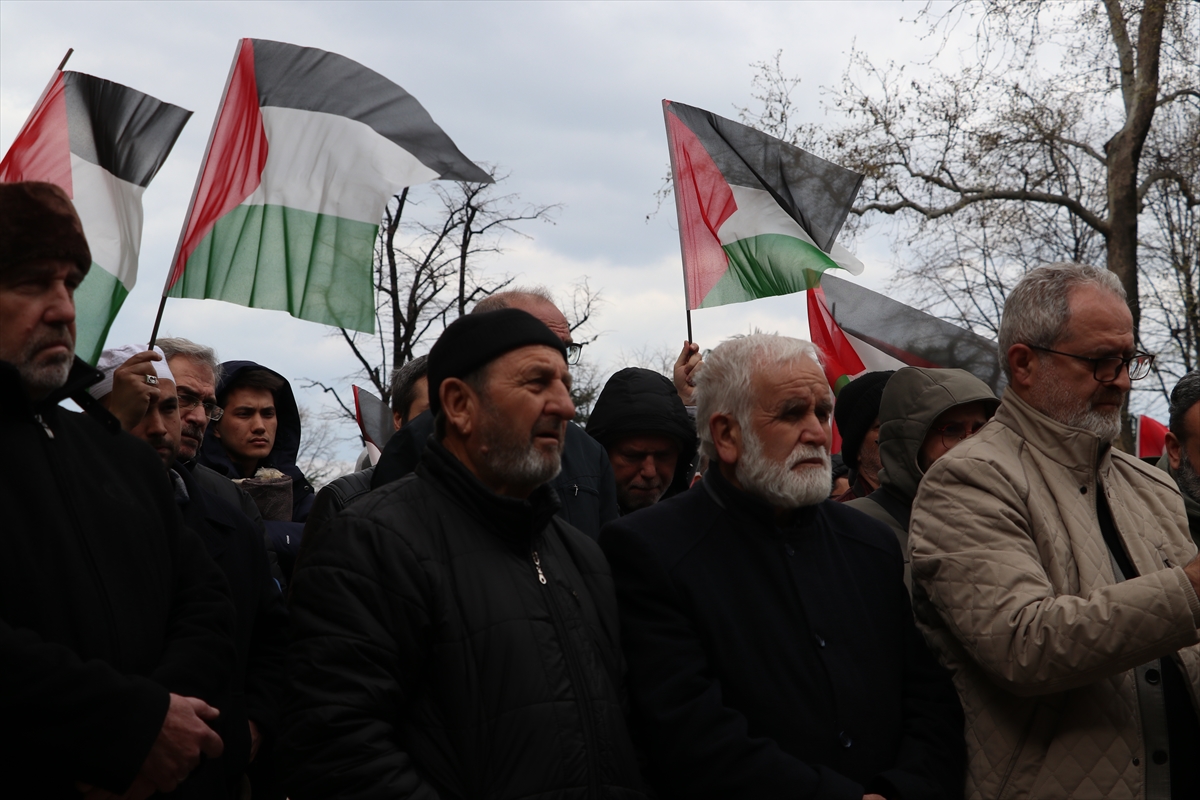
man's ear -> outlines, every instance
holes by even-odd
[[[719,460],[724,463],[735,464],[739,461],[742,450],[742,433],[738,422],[733,415],[724,413],[714,413],[709,420],[710,431]]]
[[[443,413],[446,419],[447,429],[453,428],[459,436],[465,438],[470,436],[473,430],[473,421],[478,400],[473,390],[465,382],[458,378],[445,378],[439,388],[439,397]]]
[[[1006,355],[1011,375],[1011,383],[1020,388],[1025,389],[1031,386],[1039,364],[1039,356],[1032,348],[1025,344],[1018,343],[1011,345]]]
[[[1172,432],[1168,431],[1165,436],[1165,446],[1170,466],[1172,470],[1178,470],[1182,459],[1182,444],[1176,436]]]

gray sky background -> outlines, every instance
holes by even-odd
[[[921,61],[934,47],[910,21],[924,4],[895,2],[673,3],[97,2],[2,2],[0,6],[0,151],[6,151],[68,47],[76,48],[67,68],[121,83],[195,112],[159,175],[144,194],[146,217],[137,282],[109,336],[108,345],[146,340],[238,38],[273,39],[338,52],[375,70],[412,92],[468,157],[511,173],[506,189],[535,204],[564,204],[553,223],[524,226],[531,239],[508,237],[504,253],[480,263],[490,275],[509,276],[562,293],[585,275],[604,298],[593,328],[602,335],[584,356],[610,373],[638,350],[678,349],[686,335],[678,236],[672,203],[647,222],[668,160],[661,107],[666,97],[737,119],[734,105],[750,104],[752,64],[782,50],[785,70],[804,79],[793,95],[811,122],[821,120],[820,89],[840,80],[853,44],[870,53],[876,63]],[[345,344],[322,326],[276,312],[242,308],[221,302],[171,299],[167,305],[162,332],[214,345],[222,359],[255,359],[289,376],[335,381],[355,368]],[[804,294],[693,312],[695,339],[707,347],[753,326],[808,338]],[[887,225],[849,245],[867,265],[860,282],[878,289],[892,272]],[[315,409],[326,402],[319,392],[298,392],[300,401]],[[343,457],[352,458],[357,447],[346,444]]]

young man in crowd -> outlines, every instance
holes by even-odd
[[[912,504],[920,482],[929,467],[953,447],[980,430],[993,414],[1000,401],[985,383],[965,370],[906,367],[895,372],[885,385],[879,408],[878,453],[882,467],[877,475],[881,486],[866,497],[848,501],[849,505],[888,525],[897,537],[905,564],[905,585],[911,589],[911,573],[908,549],[908,529]]]
[[[596,543],[555,516],[560,504],[550,484],[559,471],[573,408],[565,344],[542,323],[521,310],[505,309],[460,317],[443,332],[429,355],[429,398],[436,429],[414,474],[374,491],[336,516],[296,570],[292,591],[294,635],[288,654],[293,695],[286,714],[284,743],[292,798],[463,797],[580,797],[631,800],[644,797],[636,757],[625,726],[616,602],[607,565]]]
[[[75,356],[75,291],[91,267],[91,255],[77,215],[65,192],[49,183],[0,183],[0,451],[0,506],[4,514],[0,576],[0,657],[5,684],[0,693],[0,773],[5,796],[64,798],[123,796],[136,800],[178,788],[180,797],[219,797],[224,790],[219,762],[200,762],[220,756],[224,745],[214,727],[235,666],[234,613],[225,580],[196,535],[183,529],[161,458],[141,441],[121,431],[120,422],[84,391],[103,376]],[[155,369],[144,362],[136,381],[152,390],[159,380]],[[58,405],[69,396],[90,412],[80,415]]]
[[[1147,375],[1153,358],[1136,350],[1132,318],[1119,279],[1109,270],[1077,264],[1052,264],[1028,272],[1007,297],[999,333],[999,352],[1010,384],[994,417],[984,429],[934,463],[921,482],[909,525],[915,600],[919,622],[954,676],[967,715],[968,797],[1200,797],[1200,734],[1196,702],[1200,695],[1200,566],[1182,502],[1169,476],[1112,447],[1121,430],[1121,410],[1133,381]]]
[[[710,465],[699,487],[607,525],[600,540],[612,568],[620,610],[636,738],[647,756],[647,778],[662,798],[906,798],[953,798],[961,792],[964,763],[961,710],[949,676],[936,662],[916,629],[902,577],[903,565],[897,542],[886,526],[828,498],[830,483],[829,445],[833,398],[812,343],[758,333],[728,340],[709,353],[697,381],[697,429]]]
[[[850,489],[835,498],[840,503],[867,496],[880,487],[878,473],[881,468],[878,439],[880,426],[879,409],[884,387],[894,371],[876,371],[862,374],[843,387],[838,395],[834,415],[842,440],[841,454],[845,465],[849,468]]]
[[[687,490],[698,445],[693,422],[671,380],[652,370],[632,367],[618,371],[610,377],[593,406],[586,428],[588,433],[604,446],[614,473],[619,507],[622,514],[630,513]]]

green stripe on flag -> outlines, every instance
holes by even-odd
[[[729,259],[728,269],[717,284],[704,298],[701,307],[710,307],[803,291],[819,284],[821,272],[838,265],[816,246],[795,237],[782,234],[761,234],[722,245]]]
[[[169,293],[173,297],[216,299],[250,307],[283,310],[298,318],[368,333],[374,332],[373,258],[378,225],[275,205],[240,205],[218,220],[187,261],[185,272]]]
[[[129,291],[115,276],[94,262],[85,278],[75,291],[74,298],[76,313],[76,355],[93,365],[97,363],[110,328]]]

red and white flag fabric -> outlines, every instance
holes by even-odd
[[[1157,458],[1162,456],[1166,448],[1166,435],[1169,429],[1166,425],[1148,416],[1139,415],[1136,434],[1136,453],[1138,458]]]
[[[93,258],[93,266],[76,292],[76,354],[93,364],[98,359],[111,324],[136,281],[143,222],[142,194],[163,164],[192,113],[125,86],[82,73],[59,70],[52,79],[0,164],[0,182],[41,181],[57,184],[72,198]]]
[[[299,318],[367,333],[375,329],[375,308],[372,264],[377,233],[386,201],[401,188],[440,178],[489,184],[493,178],[465,157],[413,96],[385,77],[345,57],[317,49],[266,40],[241,39],[166,287],[167,296],[216,299],[252,307],[283,310]]]

